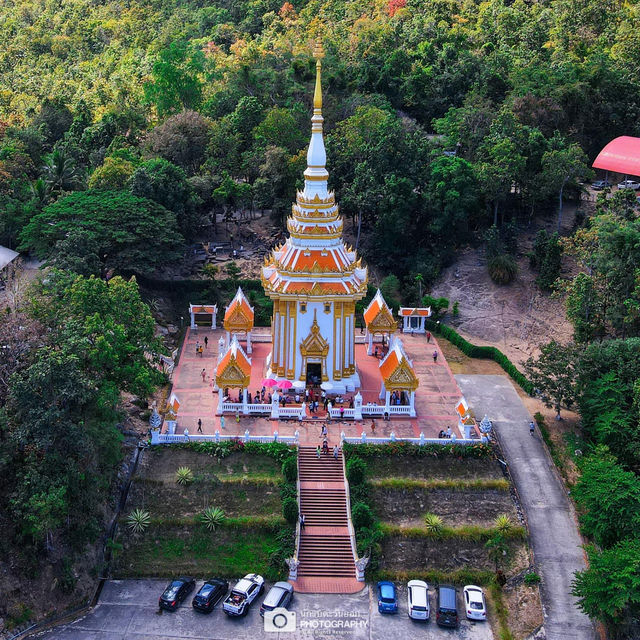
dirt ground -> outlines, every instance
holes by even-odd
[[[373,458],[367,460],[367,473],[370,478],[410,478],[430,480],[449,480],[453,479],[480,480],[498,479],[503,477],[499,463],[495,460],[487,458],[483,459],[468,458],[463,460],[451,457],[445,457],[437,458],[433,457],[417,458],[413,456],[395,456],[391,458]]]
[[[377,487],[369,492],[378,516],[384,522],[391,522],[397,525],[419,527],[424,526],[424,515],[429,512],[441,517],[445,526],[477,525],[487,527],[493,526],[493,522],[498,515],[505,514],[510,516],[513,522],[517,522],[517,513],[509,491],[489,490],[453,490],[393,489]]]
[[[514,586],[507,585],[503,590],[503,596],[505,605],[508,611],[508,620],[509,628],[515,638],[519,640],[527,637],[539,628],[544,623],[539,587],[536,585],[530,586],[520,583]]]

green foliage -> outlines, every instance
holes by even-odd
[[[561,259],[563,248],[557,233],[549,234],[544,230],[540,230],[536,236],[532,252],[529,257],[532,268],[538,270],[539,274],[536,279],[538,286],[545,290],[551,290],[560,273],[561,263]]]
[[[208,506],[200,515],[200,519],[208,531],[212,532],[225,521],[225,516],[224,512],[221,508],[213,506]]]
[[[456,318],[459,316],[459,303],[460,302],[456,301],[453,303],[452,310],[452,315],[455,319]]]
[[[506,536],[498,530],[497,532],[489,538],[485,544],[490,558],[495,564],[496,572],[503,566],[506,566],[511,554],[511,549],[508,544]]]
[[[513,527],[513,523],[508,515],[504,514],[501,514],[496,517],[494,521],[495,527],[501,534],[506,535],[511,531]]]
[[[175,475],[176,483],[183,485],[187,485],[191,484],[194,480],[194,476],[192,470],[188,467],[182,467],[178,468]]]
[[[175,215],[154,202],[123,192],[97,190],[76,193],[61,198],[33,217],[21,234],[22,248],[33,250],[39,257],[53,262],[62,257],[60,243],[68,233],[83,231],[100,267],[100,275],[104,277],[110,270],[146,273],[175,259],[183,240],[176,230]],[[73,247],[66,248],[74,256]]]
[[[635,536],[640,526],[640,487],[637,477],[634,473],[624,470],[606,448],[598,448],[593,455],[582,460],[580,465],[581,475],[574,488],[573,494],[580,511],[580,521],[583,533],[588,536],[601,547],[610,547],[624,539]]]
[[[137,508],[131,512],[127,518],[128,527],[133,533],[140,534],[144,532],[148,527],[151,521],[150,512]]]
[[[435,298],[429,295],[425,295],[422,300],[422,305],[431,308],[432,312],[432,317],[435,321],[444,314],[448,310],[449,306],[449,300],[443,297]]]
[[[299,515],[299,508],[297,500],[294,498],[290,497],[283,500],[282,511],[283,509],[283,515],[286,521],[290,524],[294,524],[297,522]]]
[[[273,458],[278,462],[282,464],[286,459],[291,458],[296,459],[296,448],[281,442],[260,443],[262,442],[250,442],[246,443],[240,439],[235,440],[228,440],[220,443],[210,442],[193,442],[168,445],[172,448],[177,449],[187,449],[210,455],[219,459],[223,459],[235,452],[242,452],[248,454],[267,455]]]
[[[352,522],[356,531],[368,528],[374,523],[374,517],[371,508],[366,504],[362,502],[355,502],[351,507]]]
[[[367,466],[364,460],[359,457],[350,457],[346,464],[346,474],[348,482],[353,485],[363,485],[366,479]]]
[[[518,266],[513,257],[508,254],[502,254],[488,259],[488,269],[489,275],[494,283],[501,285],[505,285],[510,283],[516,278],[518,271]]]
[[[124,189],[135,170],[135,165],[131,162],[123,159],[110,156],[105,159],[102,165],[96,168],[89,178],[88,185],[89,189],[98,189],[117,190]]]
[[[286,481],[291,483],[295,483],[298,477],[297,462],[294,457],[289,457],[283,461],[282,466],[282,473]]]
[[[533,586],[539,584],[541,580],[540,575],[535,572],[531,571],[526,574],[524,578],[524,583],[528,586]]]
[[[432,513],[426,513],[424,516],[425,527],[428,532],[433,535],[438,535],[442,532],[443,528],[443,523],[442,518]]]
[[[577,572],[573,585],[573,593],[578,599],[578,605],[589,616],[604,623],[609,629],[620,637],[627,635],[640,614],[640,541],[637,537],[622,541],[610,549],[600,551],[592,547],[588,548],[589,567],[585,570]]]

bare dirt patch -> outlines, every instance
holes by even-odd
[[[544,622],[539,590],[538,586],[528,586],[521,583],[514,586],[507,585],[503,590],[503,594],[504,602],[508,612],[508,625],[514,637],[519,640],[527,637],[538,629]]]
[[[460,491],[442,490],[399,489],[379,488],[375,487],[370,493],[378,517],[383,521],[402,526],[423,526],[425,513],[433,513],[441,517],[445,526],[476,525],[490,527],[497,516],[503,514],[509,515],[515,524],[517,520],[517,513],[509,491],[487,490]]]
[[[486,458],[482,459],[467,458],[463,459],[452,457],[428,457],[420,458],[412,456],[392,456],[383,458],[372,458],[367,460],[368,470],[368,476],[372,478],[409,478],[431,480],[450,480],[454,478],[467,480],[476,479],[497,479],[503,477],[499,464],[496,460]]]
[[[383,540],[382,549],[381,568],[396,571],[408,571],[420,569],[440,570],[450,572],[460,569],[469,569],[495,571],[495,564],[490,558],[484,542],[476,542],[460,539],[407,538],[400,536],[388,536]],[[518,541],[511,541],[509,545],[512,559],[509,565],[509,573],[517,573],[529,565],[529,559],[525,544]]]

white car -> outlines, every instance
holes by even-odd
[[[248,574],[235,585],[223,603],[223,611],[230,616],[242,616],[247,615],[250,604],[264,591],[264,578],[257,574]]]
[[[468,585],[463,588],[466,615],[468,619],[475,620],[486,620],[486,606],[484,594],[480,587],[473,585]]]
[[[639,182],[632,180],[627,179],[617,184],[618,189],[631,189],[636,190],[640,189],[640,182]]]
[[[419,580],[412,580],[408,582],[408,613],[409,617],[415,620],[428,620],[430,615],[429,599],[428,590],[428,586],[426,582]]]

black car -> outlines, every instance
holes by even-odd
[[[457,592],[454,586],[446,585],[440,585],[437,590],[437,598],[436,621],[439,626],[454,628],[458,627]]]
[[[192,601],[193,608],[204,613],[210,613],[218,602],[227,594],[229,586],[228,581],[218,578],[214,578],[206,581],[194,597]]]
[[[195,579],[188,577],[181,577],[171,581],[159,599],[159,607],[169,611],[174,611],[177,607],[195,587]]]
[[[612,187],[612,183],[606,180],[600,180],[593,182],[591,185],[592,189],[597,190],[603,190],[603,189]]]

